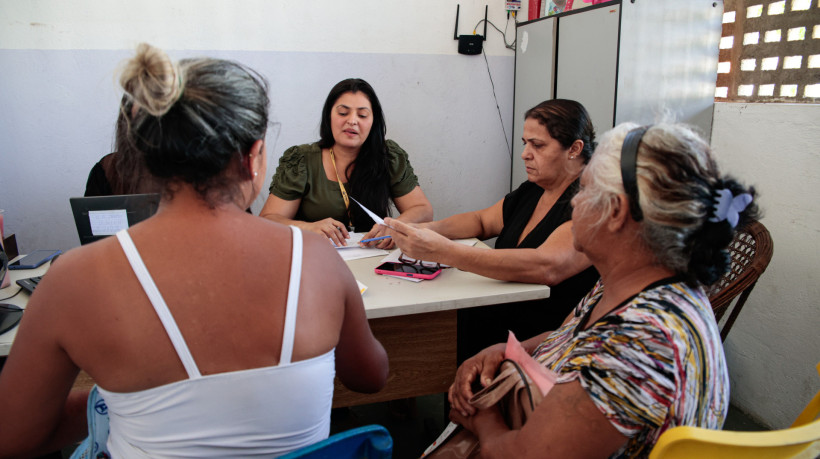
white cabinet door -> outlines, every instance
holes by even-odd
[[[619,33],[620,5],[614,5],[609,7],[599,8],[561,17],[558,21],[558,40],[555,97],[575,100],[583,104],[590,114],[597,136],[614,127]]]
[[[555,54],[555,18],[548,18],[517,26],[515,72],[514,113],[512,138],[513,150],[511,186],[513,190],[522,182],[526,180],[526,174],[521,155],[523,148],[521,141],[525,112],[542,101],[553,98]]]

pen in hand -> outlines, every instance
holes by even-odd
[[[386,236],[382,236],[374,238],[366,239],[359,241],[359,243],[364,243],[381,240],[388,238],[392,238],[391,237],[390,235],[384,235]]]

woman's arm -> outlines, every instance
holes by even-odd
[[[70,255],[66,253],[60,261],[54,265],[29,302],[15,338],[15,343],[0,375],[0,457],[13,457],[21,455],[35,455],[57,450],[69,444],[79,441],[87,435],[85,402],[87,398],[87,391],[72,393],[71,388],[79,370],[59,342],[59,334],[65,331],[65,321],[60,312],[68,306],[66,297],[53,287],[65,276],[67,268],[65,264]]]
[[[389,369],[387,354],[382,345],[373,335],[366,317],[360,291],[352,274],[345,266],[340,257],[334,256],[332,260],[342,265],[334,271],[347,278],[342,280],[349,286],[345,291],[345,302],[344,317],[338,343],[336,347],[336,373],[340,380],[348,389],[358,392],[373,393],[382,389],[386,383]]]
[[[611,423],[592,401],[590,397],[578,381],[555,385],[546,397],[538,406],[521,430],[510,430],[505,424],[497,407],[485,410],[479,410],[476,415],[466,417],[452,409],[450,415],[452,421],[463,425],[477,436],[481,445],[482,458],[505,458],[509,457],[526,458],[556,457],[579,458],[597,458],[608,457],[622,446],[628,440]]]
[[[490,207],[481,210],[459,214],[437,221],[408,225],[419,231],[403,231],[395,234],[382,227],[381,233],[392,235],[392,240],[399,245],[403,252],[418,259],[437,261],[433,258],[423,258],[420,254],[427,254],[431,257],[430,252],[448,250],[447,247],[440,247],[450,243],[449,239],[455,239],[476,237],[482,239],[498,236],[503,226],[502,209],[503,200]]]
[[[286,200],[278,197],[271,193],[265,203],[260,213],[260,217],[285,225],[295,226],[301,229],[324,235],[331,240],[338,246],[346,246],[345,239],[349,238],[349,234],[344,224],[332,218],[328,218],[315,222],[306,222],[293,219],[298,211],[302,199]]]
[[[394,198],[394,202],[400,214],[397,219],[406,223],[417,223],[428,222],[433,219],[433,207],[422,190],[420,186],[416,186],[412,191],[400,197]]]
[[[404,253],[413,258],[442,263],[466,271],[501,280],[554,285],[588,268],[591,264],[587,257],[574,249],[571,229],[572,222],[566,222],[554,231],[541,246],[535,249],[506,249],[486,250],[481,248],[468,246],[449,240],[429,230],[414,228],[391,219],[385,221],[395,229],[390,234]]]
[[[448,239],[457,239],[470,238],[487,239],[498,236],[503,228],[503,199],[493,205],[487,208],[475,211],[457,214],[444,219],[424,224],[419,226],[436,232]]]

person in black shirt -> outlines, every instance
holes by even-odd
[[[144,193],[155,193],[160,191],[160,185],[147,170],[140,155],[126,139],[129,120],[134,109],[134,104],[125,94],[121,101],[116,125],[115,138],[115,151],[106,155],[92,167],[87,180],[84,196],[98,196],[121,195]]]
[[[594,128],[586,109],[575,100],[555,99],[540,103],[526,112],[522,139],[524,146],[523,156],[528,180],[490,208],[459,214],[434,222],[408,225],[390,218],[385,221],[395,229],[389,233],[403,253],[415,259],[437,262],[496,279],[549,285],[551,289],[549,299],[478,308],[458,310],[458,353],[460,362],[489,345],[506,339],[507,330],[512,330],[521,340],[558,327],[570,311],[595,283],[599,275],[585,256],[574,249],[572,243],[571,199],[579,191],[579,177],[595,148]],[[494,251],[467,246],[450,239],[471,238],[487,239],[497,237]]]

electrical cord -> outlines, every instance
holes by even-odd
[[[516,49],[516,42],[515,38],[511,43],[508,44],[506,34],[510,21],[508,16],[505,26],[505,30],[503,31],[496,26],[492,21],[487,20],[486,22],[493,27],[497,31],[502,34],[503,40],[506,48],[514,50]],[[474,28],[473,33],[475,35],[478,28],[481,23],[485,21],[485,19],[480,19]],[[513,15],[513,20],[516,24],[518,23],[517,19]]]
[[[483,46],[482,48],[482,54],[484,58],[492,88],[494,98],[505,142],[510,158],[512,159],[513,155],[509,140],[507,136],[495,89],[494,82],[491,74],[487,57]],[[516,40],[508,44],[507,41],[506,33],[510,20],[510,15],[508,14],[504,32],[500,30],[495,24],[488,20],[485,21],[501,34],[506,48],[514,50],[516,49]],[[480,19],[474,28],[473,32],[474,36],[478,27],[486,19]],[[512,15],[513,20],[516,24],[518,23],[516,14],[514,12]]]
[[[23,287],[19,288],[17,292],[14,294],[8,297],[0,299],[0,301],[5,301],[13,298],[16,296],[24,289],[21,288]]]
[[[498,102],[493,80],[491,74],[487,57],[482,46],[482,54],[484,58],[492,88],[494,98],[499,116],[500,121],[504,138],[511,160],[512,160],[513,156],[512,150],[508,139],[504,125],[503,119]]]

